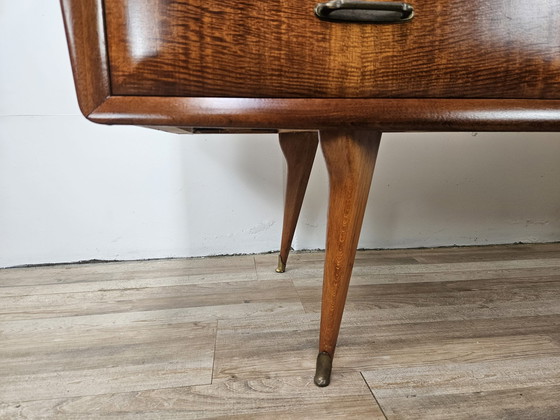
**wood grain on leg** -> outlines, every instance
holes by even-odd
[[[329,175],[330,189],[322,304],[321,314],[320,345],[315,383],[320,386],[327,386],[330,381],[330,370],[337,340],[363,219],[381,136],[381,132],[365,131],[344,131],[321,131],[320,137]]]
[[[290,132],[290,133],[279,133],[280,144],[288,166],[283,226],[280,252],[278,264],[277,272],[284,272],[301,208],[318,145],[318,136],[317,132]]]

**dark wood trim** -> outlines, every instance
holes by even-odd
[[[61,0],[61,4],[72,65],[73,73],[80,110],[86,117],[106,99],[110,96],[110,87],[109,68],[103,20],[103,7],[102,0]]]
[[[90,120],[100,123],[184,127],[250,128],[269,129],[300,129],[309,130],[348,127],[357,127],[385,131],[560,131],[560,100],[538,100],[516,99],[499,100],[483,99],[300,99],[260,98],[203,98],[111,96],[88,116]]]

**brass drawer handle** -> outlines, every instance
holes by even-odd
[[[387,2],[340,0],[336,0],[317,4],[315,8],[315,13],[319,18],[330,21],[347,22],[378,23],[400,23],[408,21],[412,19],[414,15],[413,7],[408,3]]]

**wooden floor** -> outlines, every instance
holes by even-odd
[[[275,274],[276,255],[265,255],[58,266],[0,270],[0,418],[147,418],[234,418],[501,419],[560,419],[560,244],[424,250],[359,251],[335,359],[331,386],[317,389],[312,380],[317,348],[323,253],[292,254],[285,274]]]

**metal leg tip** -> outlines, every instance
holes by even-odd
[[[320,387],[325,387],[329,385],[330,381],[332,366],[332,359],[330,355],[326,352],[320,352],[317,359],[316,372],[314,380],[315,384]]]
[[[278,265],[275,271],[278,273],[284,273],[286,268],[286,265],[282,260],[281,256],[278,256]]]

